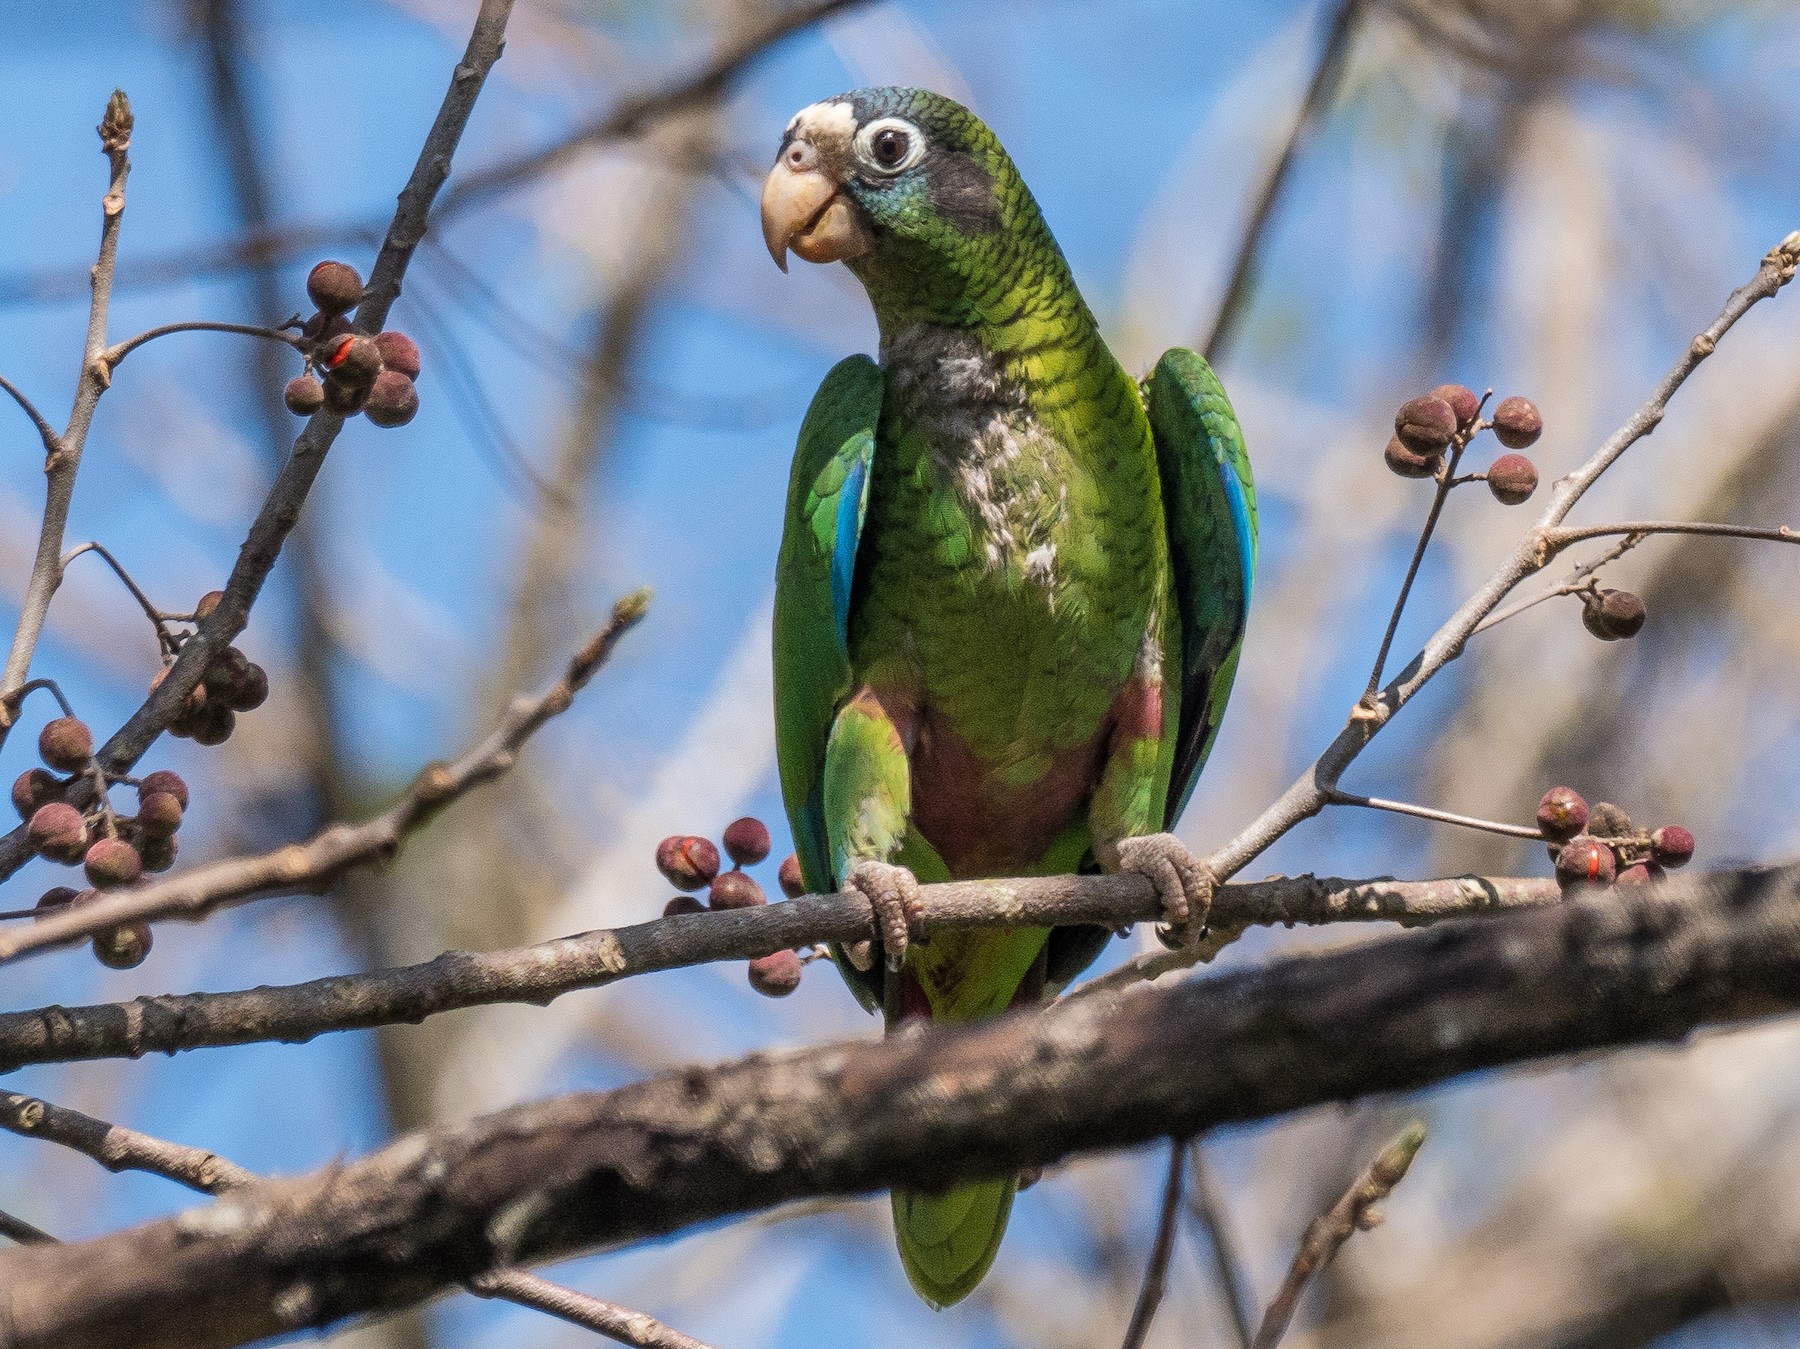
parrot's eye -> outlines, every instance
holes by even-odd
[[[861,130],[856,138],[859,157],[871,168],[884,175],[896,174],[918,162],[923,153],[924,139],[916,127],[899,118],[885,118],[872,123]]]

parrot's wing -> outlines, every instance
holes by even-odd
[[[1165,352],[1145,384],[1145,400],[1155,441],[1180,628],[1180,715],[1164,827],[1172,828],[1190,798],[1221,721],[1235,675],[1244,635],[1257,549],[1255,490],[1241,429],[1223,387],[1205,360],[1193,351],[1178,348]]]
[[[835,890],[839,879],[832,874],[823,813],[822,775],[828,737],[836,714],[852,689],[847,635],[856,555],[865,509],[884,379],[877,364],[861,354],[834,365],[814,397],[802,424],[792,467],[776,581],[773,646],[777,754],[784,801],[808,891],[819,893]]]

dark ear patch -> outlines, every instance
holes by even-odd
[[[930,199],[937,213],[961,233],[972,235],[991,234],[1001,227],[1000,207],[995,197],[992,176],[969,153],[958,150],[940,150],[929,162]]]

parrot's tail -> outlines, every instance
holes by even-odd
[[[892,1208],[899,1254],[914,1290],[939,1310],[961,1300],[975,1288],[993,1262],[1006,1227],[1017,1184],[1012,1180],[966,1184],[936,1195],[897,1191],[892,1194]]]

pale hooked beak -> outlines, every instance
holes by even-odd
[[[871,251],[873,240],[859,210],[818,162],[818,154],[810,141],[796,138],[789,142],[764,182],[761,198],[761,218],[765,242],[772,258],[785,273],[788,249],[809,262],[826,263],[855,257]]]

